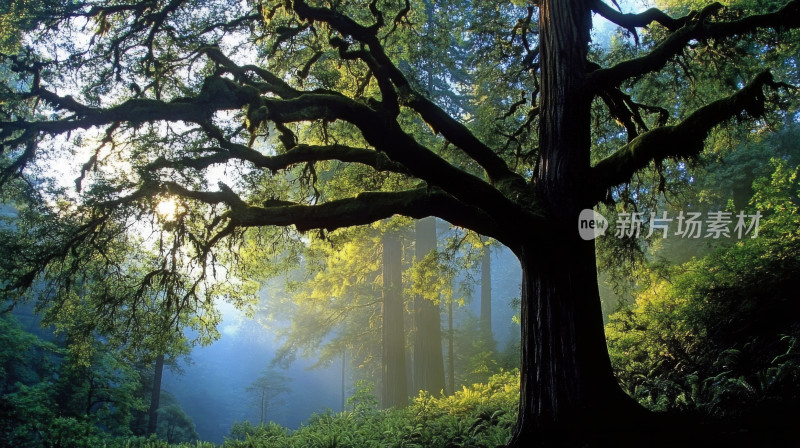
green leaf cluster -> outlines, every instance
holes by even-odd
[[[740,415],[771,402],[790,402],[800,396],[800,374],[796,341],[800,334],[800,327],[794,318],[799,310],[796,300],[800,270],[800,184],[798,178],[799,167],[782,158],[771,160],[771,174],[755,180],[751,206],[763,214],[758,235],[715,250],[701,258],[695,258],[682,264],[652,269],[638,288],[632,306],[612,315],[606,329],[610,355],[622,385],[633,396],[653,409],[665,410],[676,409],[693,410],[715,416]]]
[[[131,436],[132,414],[145,408],[140,394],[141,384],[139,375],[119,354],[96,341],[89,356],[58,344],[44,341],[37,336],[22,330],[13,315],[7,313],[0,316],[0,328],[3,341],[0,359],[0,445],[25,447],[58,446],[92,447],[114,438]]]
[[[414,399],[409,407],[402,409],[377,410],[374,401],[371,406],[367,396],[371,394],[366,383],[359,393],[362,397],[354,410],[336,414],[329,412],[315,415],[297,430],[289,431],[273,423],[255,426],[238,422],[232,430],[231,437],[223,446],[232,448],[291,447],[336,447],[340,448],[385,447],[493,447],[506,443],[515,420],[519,388],[519,372],[513,371],[494,375],[485,383],[473,384],[448,397],[436,398],[424,392]]]

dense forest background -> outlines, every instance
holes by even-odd
[[[586,169],[603,180],[586,204],[608,220],[608,230],[590,247],[579,241],[570,207],[537,189],[548,155],[536,129],[544,124],[539,46],[539,2],[403,1],[346,2],[197,1],[87,2],[14,0],[0,11],[0,422],[0,447],[379,447],[496,447],[540,433],[545,446],[581,446],[584,437],[596,446],[789,446],[800,437],[800,249],[799,2],[741,0],[710,7],[694,1],[654,1],[671,16],[635,7],[641,14],[627,16],[598,1],[583,12],[597,22],[584,56],[591,71],[612,78],[625,68],[668,54],[658,67],[599,88],[586,105]],[[612,390],[584,370],[604,363],[572,353],[535,364],[525,355],[589,340],[589,333],[533,326],[568,308],[539,302],[532,289],[554,278],[552,291],[596,291],[568,281],[585,278],[578,260],[589,261],[590,280],[596,264],[608,356],[624,397],[595,393],[609,402],[571,408],[572,391]],[[549,380],[580,379],[548,396],[569,410],[537,409],[536,424],[521,417],[534,410],[522,386],[550,373]],[[680,232],[688,214],[728,219],[723,232]],[[590,321],[581,306],[563,312],[570,330]],[[677,140],[658,138],[692,124],[700,127]],[[546,347],[533,333],[566,337]],[[663,156],[638,159],[647,144]],[[625,233],[631,217],[641,232]],[[654,223],[669,216],[668,231]]]
[[[226,307],[220,324],[221,339],[206,347],[196,347],[172,363],[172,367],[165,370],[161,388],[167,399],[162,398],[162,412],[185,413],[181,417],[187,433],[168,437],[166,428],[160,428],[158,434],[165,440],[176,441],[198,439],[222,444],[235,423],[248,421],[257,426],[260,421],[259,409],[254,404],[254,393],[249,389],[265,371],[283,376],[289,391],[281,395],[266,420],[293,429],[300,427],[313,413],[341,412],[346,402],[356,391],[356,383],[366,368],[373,368],[345,357],[346,367],[343,373],[340,358],[327,365],[319,365],[316,359],[297,359],[284,369],[272,367],[281,342],[275,331],[232,307]],[[58,376],[59,368],[40,366],[51,352],[50,361],[59,366],[64,341],[53,334],[52,328],[41,328],[41,321],[32,306],[19,306],[5,316],[8,349],[3,359],[10,391],[12,382],[23,380],[20,385],[39,386],[48,394],[55,392],[56,385],[47,381],[49,375]],[[507,249],[499,247],[492,251],[492,295],[495,299],[492,319],[498,351],[507,350],[505,369],[513,369],[518,352],[519,327],[514,322],[516,313],[514,300],[519,294],[519,265]],[[460,351],[474,332],[469,331],[480,312],[480,301],[469,300],[456,308],[454,319],[459,332],[469,333],[459,338]],[[128,397],[130,406],[148,407],[152,372],[142,367],[135,377],[141,376],[141,384],[135,386],[136,393]],[[499,352],[484,356],[491,359],[493,368],[478,376],[484,379],[501,370],[497,362]],[[29,418],[35,410],[7,409],[10,415]],[[460,387],[470,373],[462,367],[458,373]],[[260,295],[265,306],[270,302],[269,290],[265,288]],[[468,363],[463,353],[458,353],[461,367]],[[30,406],[31,401],[15,402],[15,406]],[[285,288],[280,281],[273,285],[279,292]],[[130,427],[134,433],[145,431],[134,424]],[[26,373],[16,372],[24,367]],[[345,374],[343,392],[342,374]],[[469,349],[467,355],[475,353]]]

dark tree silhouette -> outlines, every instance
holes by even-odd
[[[158,426],[158,414],[161,392],[161,384],[163,375],[164,359],[164,355],[162,354],[157,356],[154,365],[154,372],[153,383],[148,411],[148,417],[147,434],[155,434]]]

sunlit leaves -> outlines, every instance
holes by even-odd
[[[419,296],[432,301],[438,305],[440,300],[449,300],[454,296],[453,285],[453,280],[456,274],[454,270],[454,266],[444,263],[438,252],[431,252],[422,259],[415,262],[407,274],[408,277],[406,293],[411,296]],[[458,301],[463,305],[463,298]]]
[[[634,305],[613,315],[606,329],[611,357],[623,385],[633,396],[656,409],[695,408],[714,415],[725,415],[744,411],[744,406],[796,391],[797,364],[783,362],[792,357],[782,355],[795,349],[778,341],[795,338],[796,329],[788,316],[796,313],[796,278],[800,265],[800,247],[797,168],[789,168],[785,160],[772,160],[772,175],[756,180],[751,204],[764,214],[758,238],[747,238],[680,265],[651,269],[648,279],[640,282]]]
[[[494,375],[485,382],[468,385],[447,397],[437,398],[428,393],[422,392],[404,409],[377,410],[375,397],[368,383],[359,382],[355,391],[348,401],[348,411],[336,414],[329,412],[314,415],[306,424],[291,432],[273,423],[257,426],[240,423],[235,424],[230,435],[237,440],[228,440],[225,445],[231,448],[260,447],[328,446],[332,445],[359,446],[453,447],[498,446],[507,442],[517,413],[517,402],[519,391],[519,374],[515,370]]]

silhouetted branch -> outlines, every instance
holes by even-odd
[[[688,15],[689,19],[678,29],[644,56],[628,60],[611,67],[594,71],[588,75],[589,83],[599,90],[620,85],[623,81],[659,70],[671,59],[681,53],[686,46],[693,40],[720,39],[750,33],[763,28],[800,28],[800,0],[792,0],[779,10],[771,13],[749,16],[738,20],[719,22],[708,22],[709,17],[723,7],[718,3],[710,4],[698,13]]]
[[[266,201],[263,206],[249,205],[226,185],[219,183],[219,191],[199,191],[190,189],[174,182],[159,183],[151,181],[132,194],[104,204],[111,208],[136,201],[159,192],[211,205],[224,204],[230,210],[222,214],[216,223],[229,222],[230,229],[222,230],[223,236],[231,233],[233,228],[294,225],[301,232],[316,229],[334,230],[339,228],[367,224],[397,215],[419,218],[435,215],[456,225],[466,227],[503,241],[503,235],[499,234],[497,220],[479,208],[462,202],[437,188],[421,188],[396,192],[363,192],[354,197],[332,201],[316,205],[297,204],[286,201]]]
[[[407,106],[416,111],[431,128],[463,151],[484,169],[492,183],[512,179],[517,182],[524,182],[523,178],[509,169],[505,161],[470,132],[467,128],[429,100],[414,90],[406,78],[386,54],[377,37],[377,30],[372,27],[366,27],[339,13],[326,8],[312,7],[302,0],[298,0],[293,3],[293,9],[301,19],[326,22],[344,36],[350,36],[367,45],[370,58],[363,58],[368,64],[382,87],[382,91],[388,90],[388,81],[392,82],[399,91],[397,95],[401,105]]]
[[[627,13],[629,14],[622,13],[608,5],[601,0],[597,0],[592,8],[597,13],[611,22],[616,24],[634,33],[636,28],[646,27],[653,22],[659,23],[670,31],[675,31],[684,25],[692,16],[692,14],[678,18],[673,18],[657,8],[651,8],[643,12],[635,14]]]
[[[151,170],[188,167],[201,170],[215,164],[223,164],[231,160],[242,160],[250,162],[254,167],[268,169],[274,173],[301,163],[331,160],[337,160],[342,162],[357,163],[372,167],[379,171],[391,171],[401,173],[408,173],[402,165],[392,162],[385,154],[369,149],[352,147],[344,145],[309,145],[303,144],[297,145],[287,152],[273,156],[266,156],[258,151],[247,146],[226,141],[221,141],[221,147],[203,149],[211,154],[202,156],[184,157],[173,160],[161,157],[148,164],[147,168]]]

